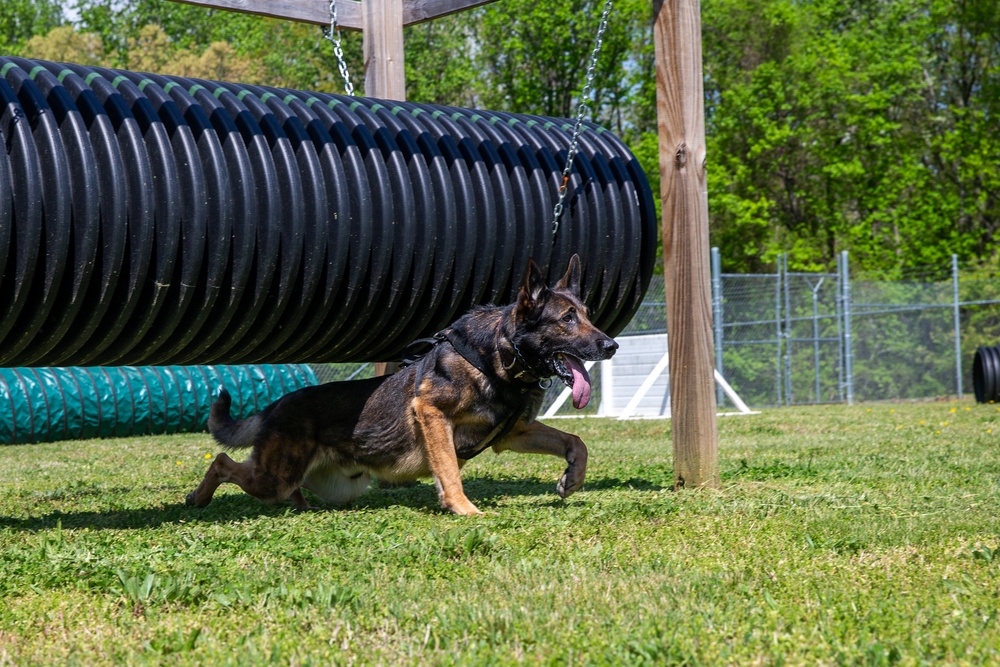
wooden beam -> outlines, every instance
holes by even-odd
[[[404,4],[403,19],[404,26],[416,24],[483,5],[492,3],[497,0],[406,0]]]
[[[329,3],[322,0],[172,0],[175,2],[233,11],[328,26],[330,22]],[[355,0],[337,0],[338,26],[344,29],[353,30],[361,30],[362,25],[360,1]]]
[[[253,14],[327,26],[330,20],[328,0],[171,0],[175,2]],[[402,24],[406,26],[420,23],[442,16],[462,11],[493,2],[497,0],[403,0]],[[360,0],[337,0],[338,24],[343,30],[363,30],[362,8]]]
[[[699,0],[654,0],[654,31],[663,239],[670,365],[671,406],[675,488],[719,487],[720,483],[718,463],[718,437],[714,383],[713,348],[704,113]]]
[[[365,96],[374,98],[405,101],[404,44],[402,18],[404,0],[365,0],[361,3],[364,45]]]

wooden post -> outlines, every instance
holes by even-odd
[[[403,0],[363,0],[362,6],[365,96],[381,99],[405,101],[404,41],[403,36]],[[391,374],[399,370],[399,365],[392,361],[375,363],[375,373],[379,376]]]
[[[654,0],[654,30],[664,263],[666,287],[671,408],[675,488],[719,487],[718,444],[714,383],[712,319],[709,260],[708,213],[705,161],[704,95],[702,73],[699,0]]]
[[[383,99],[405,101],[404,41],[403,36],[403,0],[365,0],[362,4],[365,83],[365,96]]]

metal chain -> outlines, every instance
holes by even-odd
[[[588,99],[593,89],[593,82],[595,77],[598,58],[602,45],[603,36],[606,30],[613,3],[612,0],[606,0],[587,71],[586,83],[581,94],[581,98],[567,156],[566,164],[563,171],[561,184],[558,193],[558,200],[553,211],[553,237],[558,231],[561,215],[564,209],[564,203],[573,162],[578,151],[578,145],[579,137],[582,132],[582,123],[589,110]]]
[[[339,27],[337,23],[337,19],[336,0],[331,0],[329,5],[330,17],[330,27],[323,30],[325,38],[329,40],[333,45],[334,54],[337,58],[339,71],[344,81],[345,89],[347,95],[354,96],[354,87],[351,81],[341,44],[341,36]]]

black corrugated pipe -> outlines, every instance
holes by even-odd
[[[973,383],[975,396],[978,403],[985,403],[1000,402],[1000,346],[982,346],[977,349],[974,359],[973,368]]]
[[[653,272],[657,224],[649,184],[635,157],[614,134],[591,123],[584,128],[569,184],[566,209],[557,233],[552,232],[552,212],[571,135],[573,121],[191,79],[0,56],[0,209],[0,366],[127,365],[367,361],[395,359],[411,340],[436,332],[475,304],[512,302],[530,257],[556,278],[575,252],[583,258],[583,291],[595,323],[612,335],[623,329],[639,305]]]

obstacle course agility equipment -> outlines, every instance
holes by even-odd
[[[257,412],[287,393],[318,383],[315,373],[308,365],[278,365],[125,367],[0,368],[0,444],[15,444],[62,440],[194,432],[205,431],[210,408],[219,387],[225,387],[233,397],[233,412],[245,417]]]
[[[411,340],[434,333],[475,304],[511,302],[530,256],[555,278],[575,252],[584,259],[583,292],[594,322],[612,335],[623,329],[638,307],[654,269],[657,224],[649,184],[635,157],[613,133],[589,123],[582,134],[560,226],[553,235],[551,217],[573,121],[215,82],[6,57],[0,59],[0,133],[7,151],[0,151],[0,366],[213,364],[218,363],[367,361],[395,359]]]
[[[975,353],[973,365],[973,382],[975,398],[978,403],[991,403],[1000,402],[1000,345],[996,346],[980,346]]]

